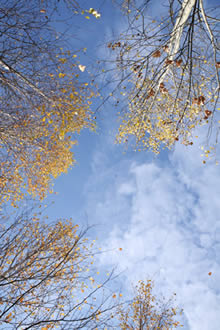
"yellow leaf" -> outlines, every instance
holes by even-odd
[[[59,134],[59,139],[62,140],[64,139],[65,133],[62,129]]]
[[[11,317],[12,313],[11,312],[6,316],[6,320],[7,320]]]
[[[86,67],[87,66],[79,65],[78,66],[81,72],[84,72]]]
[[[67,60],[66,58],[60,58],[59,61],[64,64]]]

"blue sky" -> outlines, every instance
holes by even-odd
[[[54,189],[58,194],[49,197],[47,203],[54,199],[54,204],[48,211],[49,217],[72,217],[77,223],[97,225],[92,233],[98,240],[98,244],[110,252],[101,255],[99,262],[102,269],[111,268],[117,265],[117,270],[122,272],[122,281],[127,289],[139,279],[154,278],[157,291],[168,297],[175,292],[178,304],[184,309],[184,329],[200,329],[215,330],[219,328],[220,284],[220,172],[213,159],[203,165],[201,145],[207,136],[203,126],[198,132],[199,137],[193,146],[186,147],[177,143],[173,151],[163,151],[157,158],[150,152],[137,152],[115,144],[114,139],[117,125],[116,116],[117,109],[107,103],[97,115],[98,130],[96,134],[85,130],[78,138],[79,144],[74,150],[77,163],[68,173],[63,175],[55,181]],[[101,14],[100,20],[93,19],[87,20],[82,17],[76,19],[78,41],[70,40],[70,44],[87,48],[87,53],[79,59],[88,71],[92,62],[97,60],[100,55],[108,55],[107,50],[100,48],[111,34],[119,32],[124,22],[117,10],[113,8],[110,1],[98,1],[89,1],[88,9],[92,7],[99,10]],[[217,149],[217,158],[220,156]],[[122,248],[120,254],[118,248]]]

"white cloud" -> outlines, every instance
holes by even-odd
[[[190,149],[179,145],[170,157],[170,161],[162,166],[156,162],[133,163],[115,164],[108,172],[109,180],[102,178],[105,183],[105,188],[99,196],[93,195],[93,212],[96,222],[108,224],[103,241],[105,247],[112,251],[108,254],[103,255],[101,261],[104,266],[118,264],[118,270],[123,271],[128,284],[147,277],[155,279],[156,286],[168,295],[177,292],[178,303],[184,308],[184,314],[188,323],[188,328],[194,330],[201,329],[213,330],[218,328],[220,320],[219,310],[220,298],[219,284],[220,280],[220,258],[219,254],[220,246],[220,205],[219,201],[220,191],[220,180],[219,167],[212,164],[203,165],[200,155],[201,151],[196,144]],[[212,271],[211,277],[207,274]]]

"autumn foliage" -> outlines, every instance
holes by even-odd
[[[167,302],[156,299],[152,292],[153,288],[153,284],[151,280],[145,281],[139,281],[135,289],[135,295],[131,302],[125,307],[120,305],[119,312],[119,318],[120,322],[119,327],[124,330],[128,329],[132,330],[136,330],[140,329],[144,330],[157,329],[161,329],[167,330],[176,328],[180,326],[180,322],[176,320],[177,315],[179,312],[176,308],[172,306],[171,301]]]
[[[73,145],[77,143],[77,136],[83,128],[95,128],[90,107],[94,93],[86,80],[85,66],[81,65],[77,55],[61,47],[62,41],[51,27],[53,7],[43,10],[41,4],[34,1],[27,2],[19,1],[6,2],[2,3],[1,10],[2,14],[1,23],[1,39],[3,47],[0,54],[0,85],[1,93],[0,104],[1,108],[0,117],[0,160],[1,164],[0,177],[0,202],[11,200],[13,206],[28,193],[35,197],[44,198],[47,192],[51,190],[51,179],[58,176],[74,164],[74,157],[71,149]],[[19,36],[14,41],[14,35]]]
[[[117,139],[118,143],[127,142],[129,138],[136,143],[136,149],[149,149],[158,154],[162,148],[172,148],[178,140],[186,146],[192,145],[194,141],[194,132],[197,127],[204,126],[207,131],[207,145],[211,135],[218,141],[219,120],[218,107],[220,84],[218,54],[218,37],[219,22],[214,18],[217,14],[216,8],[212,8],[210,4],[205,5],[204,1],[167,1],[162,17],[150,17],[152,1],[134,1],[123,1],[123,9],[128,19],[127,27],[115,41],[108,43],[108,47],[111,51],[111,62],[115,59],[115,83],[114,98],[123,105],[120,114],[120,125]],[[120,89],[124,99],[116,92]]]
[[[170,329],[180,326],[177,317],[179,310],[173,306],[173,300],[161,301],[153,295],[153,284],[151,280],[145,281],[140,281],[136,287],[134,297],[128,302],[124,301],[122,291],[113,291],[109,282],[113,280],[113,272],[106,275],[100,274],[96,267],[96,254],[101,252],[95,246],[95,241],[86,237],[87,230],[80,230],[79,226],[71,220],[61,220],[48,224],[38,215],[27,211],[18,216],[9,224],[0,226],[0,326],[10,329],[14,327],[24,329],[50,329],[67,327],[69,329],[109,329],[113,328],[124,329]]]
[[[32,198],[42,200],[52,189],[53,179],[66,172],[74,164],[75,160],[72,148],[77,142],[77,137],[84,128],[95,129],[94,117],[91,108],[92,100],[96,95],[93,82],[89,83],[86,67],[80,60],[80,51],[69,51],[60,33],[54,30],[53,13],[59,14],[59,1],[13,0],[3,0],[0,6],[0,38],[2,46],[0,53],[0,212],[12,206],[19,208],[11,217],[1,214],[0,233],[0,327],[4,329],[107,329],[111,328],[132,329],[169,329],[178,327],[180,322],[175,321],[177,310],[171,306],[157,301],[152,292],[152,281],[138,283],[135,296],[128,304],[122,300],[123,295],[107,285],[113,277],[113,271],[100,277],[95,264],[95,255],[101,252],[94,247],[94,240],[86,238],[87,230],[82,230],[71,220],[61,219],[53,223],[28,209],[27,204],[31,205]],[[203,86],[198,85],[197,93],[190,94],[190,105],[185,98],[186,91],[182,76],[188,77],[188,64],[183,61],[181,55],[173,60],[171,54],[166,57],[167,45],[156,45],[150,55],[152,75],[146,75],[148,69],[142,58],[135,63],[130,64],[132,89],[129,95],[129,110],[125,115],[120,126],[118,140],[122,141],[129,135],[135,135],[138,141],[157,152],[161,142],[170,147],[179,137],[186,138],[186,144],[190,144],[189,135],[192,128],[199,123],[212,117],[214,111],[209,109]],[[85,19],[100,18],[100,13],[92,8],[83,10],[77,2],[65,0],[61,3],[74,14],[83,15]],[[113,51],[119,51],[122,63],[125,53],[132,54],[133,37],[128,37],[126,43],[119,41],[107,45]],[[172,91],[171,72],[175,77],[175,81],[179,87],[178,95]],[[167,74],[161,79],[156,67],[165,68]],[[21,212],[23,204],[26,211]],[[166,68],[172,65],[172,70]]]
[[[93,269],[94,258],[95,254],[94,243],[85,237],[86,231],[80,231],[79,227],[70,220],[61,220],[49,225],[45,223],[36,216],[21,214],[12,225],[0,226],[0,326],[7,328],[14,327],[22,329],[27,329],[31,328],[44,329],[67,326],[76,329],[85,327],[89,324],[94,326],[98,321],[102,323],[104,311],[107,312],[109,307],[113,308],[115,302],[109,302],[108,295],[104,293],[103,288],[110,279],[110,275],[103,282],[97,279],[98,275]],[[109,317],[106,313],[105,320]]]

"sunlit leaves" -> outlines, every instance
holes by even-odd
[[[99,18],[101,17],[101,14],[97,12],[94,8],[91,8],[87,11],[94,16],[94,17],[98,19]]]
[[[76,136],[85,128],[94,129],[93,115],[90,109],[92,96],[94,96],[94,92],[90,88],[88,82],[79,82],[79,69],[83,72],[86,67],[74,62],[71,54],[62,50],[60,55],[56,56],[58,63],[53,72],[45,74],[45,88],[44,92],[48,94],[48,99],[43,98],[36,94],[31,104],[24,100],[14,108],[14,119],[12,124],[4,130],[0,132],[0,143],[2,152],[0,181],[1,191],[0,202],[11,200],[13,206],[22,198],[26,192],[35,197],[44,198],[51,187],[51,178],[55,178],[64,172],[65,173],[75,162],[71,148],[77,143]]]
[[[52,179],[67,171],[75,162],[72,148],[77,142],[77,135],[85,128],[95,129],[94,119],[91,109],[92,99],[95,94],[91,87],[85,65],[80,62],[80,50],[64,50],[65,40],[65,34],[60,34],[55,30],[56,24],[52,24],[54,12],[60,11],[53,2],[44,3],[33,1],[9,1],[4,0],[1,7],[2,16],[1,21],[1,41],[3,46],[0,52],[0,73],[5,76],[0,82],[1,87],[0,104],[1,108],[0,115],[0,203],[11,201],[12,206],[17,206],[18,202],[28,193],[35,197],[43,199],[49,191],[52,191]],[[75,2],[63,1],[64,9],[65,5],[76,14],[84,10]],[[99,18],[100,14],[95,9],[91,8],[83,13],[89,16]],[[86,53],[86,46],[81,50]]]
[[[153,284],[151,280],[145,281],[139,281],[135,289],[135,295],[132,299],[128,306],[120,306],[119,311],[120,328],[125,330],[126,329],[171,329],[179,327],[180,323],[176,320],[176,316],[178,312],[178,310],[172,306],[172,299],[168,302],[161,301],[157,299],[153,294]]]
[[[102,16],[101,15],[98,11],[93,8],[88,9],[90,10],[84,10],[84,8],[81,12],[81,13],[85,18],[89,20],[90,18],[89,14],[90,15],[91,15],[95,17],[97,19],[98,19]]]
[[[81,65],[78,65],[80,71],[83,72],[85,71],[86,66],[84,66],[80,64]]]
[[[21,328],[35,327],[39,328],[52,328],[56,326],[63,326],[67,323],[72,328],[84,328],[83,325],[92,324],[97,320],[103,321],[103,313],[108,311],[110,304],[102,308],[105,304],[102,300],[104,296],[103,283],[96,285],[96,272],[90,269],[91,261],[95,255],[94,242],[89,241],[85,236],[86,232],[79,229],[78,225],[69,220],[62,219],[52,224],[47,224],[38,218],[36,213],[32,218],[25,213],[14,222],[0,229],[0,286],[1,290],[0,301],[0,323],[1,327],[11,326]],[[113,309],[114,302],[110,305]],[[108,283],[108,277],[104,283]]]
[[[115,57],[115,68],[119,75],[116,80],[120,82],[114,93],[115,98],[118,89],[120,93],[117,104],[121,101],[125,103],[120,116],[120,124],[117,142],[127,142],[130,136],[135,143],[137,150],[150,149],[156,153],[160,152],[161,148],[172,148],[178,140],[186,146],[193,145],[193,132],[199,126],[207,125],[208,137],[215,132],[218,138],[218,130],[216,110],[219,94],[219,84],[218,62],[216,62],[217,42],[217,23],[211,22],[209,32],[211,41],[206,38],[207,22],[199,23],[196,12],[202,10],[202,0],[198,7],[195,1],[191,8],[186,4],[188,12],[183,14],[181,4],[174,14],[171,5],[165,17],[158,18],[152,20],[147,16],[148,2],[139,7],[138,2],[134,1],[128,3],[129,15],[127,30],[114,41],[109,42],[107,46]],[[122,81],[126,88],[127,92],[122,89]],[[175,25],[181,19],[183,24]],[[125,96],[124,101],[121,96]]]

